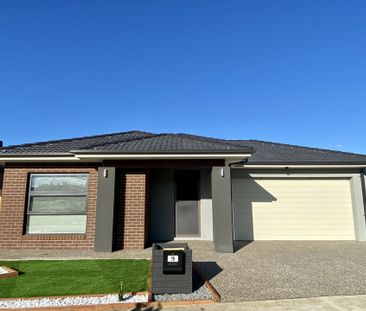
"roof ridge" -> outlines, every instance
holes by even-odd
[[[105,143],[94,144],[88,147],[88,148],[74,150],[77,151],[86,151],[96,147],[106,146],[111,145],[123,143],[126,143],[134,141],[138,141],[155,137],[163,136],[166,134],[154,134],[152,133],[148,136],[128,139],[111,142]]]
[[[223,139],[218,139],[202,136],[188,134],[182,133],[162,133],[158,134],[152,134],[148,136],[136,138],[133,138],[125,140],[103,143],[95,144],[84,149],[72,150],[73,151],[88,151],[92,150],[97,147],[117,145],[121,143],[126,143],[139,141],[151,139],[159,137],[173,137],[184,138],[203,142],[214,143],[222,145],[222,149],[231,149],[227,146],[236,147],[242,149],[245,147],[246,149],[250,149],[254,150],[255,149],[249,146],[244,146],[239,144],[235,144]]]
[[[202,141],[214,141],[223,144],[229,144],[233,146],[243,148],[243,146],[239,144],[233,143],[229,140],[217,138],[205,136],[188,134],[182,133],[178,133],[174,135],[183,136],[188,136],[193,138],[198,139]],[[253,149],[253,148],[249,146],[245,146],[246,148]]]
[[[103,137],[110,136],[115,136],[123,134],[140,133],[155,135],[155,134],[148,132],[140,131],[136,130],[132,130],[130,131],[122,132],[118,132],[107,134],[91,135],[72,138],[60,139],[45,141],[30,143],[19,144],[6,146],[0,147],[0,150],[13,148],[16,147],[23,147],[35,145],[43,145],[51,143],[66,142],[77,140],[78,140]]]
[[[302,146],[294,144],[278,143],[278,142],[259,140],[254,139],[250,139],[248,140],[233,140],[236,141],[243,141],[241,142],[249,141],[263,143],[273,144],[285,147],[291,147],[295,148],[299,150],[303,149],[307,149],[311,151],[317,150],[318,151],[335,153],[339,153],[351,155],[360,156],[366,156],[365,154],[355,153],[351,152],[341,151],[316,147]]]

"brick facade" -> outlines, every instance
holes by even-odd
[[[115,225],[114,246],[115,249],[142,249],[148,244],[148,239],[150,212],[150,189],[149,176],[148,172],[125,172],[120,170],[117,172],[116,189]]]
[[[5,167],[2,194],[2,199],[0,211],[0,248],[27,249],[63,249],[88,248],[92,249],[94,246],[94,237],[95,219],[97,188],[97,171],[96,167],[87,167],[83,166],[79,167],[67,166],[49,166],[45,167],[30,165],[13,166]],[[55,234],[51,235],[31,234],[25,234],[24,229],[27,195],[28,181],[30,173],[87,173],[89,177],[87,212],[87,223],[86,234]]]
[[[5,167],[2,194],[2,199],[0,207],[0,249],[87,249],[94,249],[94,243],[97,188],[97,167],[55,165],[39,166],[30,165],[14,165]],[[87,173],[89,177],[86,234],[25,234],[25,228],[26,212],[28,196],[29,177],[31,173]],[[150,194],[149,173],[143,171],[135,172],[131,171],[127,172],[118,168],[116,177],[115,217],[114,234],[114,249],[142,249],[148,244],[148,239],[150,212]]]

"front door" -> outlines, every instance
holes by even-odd
[[[199,187],[200,175],[198,170],[187,170],[185,171],[176,171],[175,178],[176,189],[175,193],[176,225],[176,237],[185,237],[200,236],[200,228],[199,205]]]

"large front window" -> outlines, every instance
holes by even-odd
[[[32,234],[57,234],[82,233],[86,232],[88,174],[31,174],[30,178],[29,197],[27,211],[27,221],[26,232]]]

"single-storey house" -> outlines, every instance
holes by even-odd
[[[366,155],[356,154],[255,140],[227,140],[184,134],[156,134],[138,131],[119,133],[0,147],[0,183],[1,195],[0,218],[0,249],[91,249],[108,252],[119,249],[141,249],[156,241],[185,240],[212,240],[217,252],[234,252],[234,240],[366,240],[365,213],[365,179]]]

